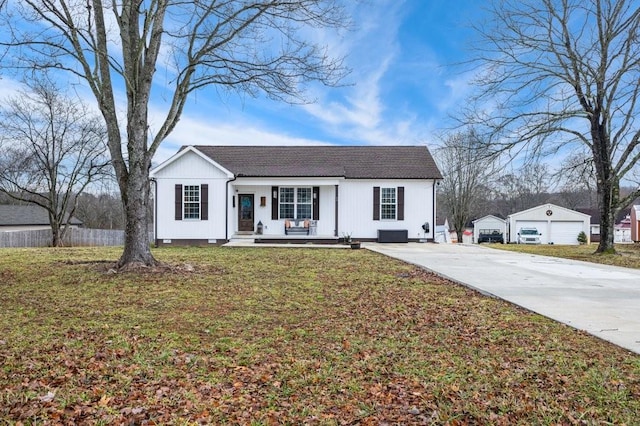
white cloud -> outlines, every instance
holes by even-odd
[[[2,98],[4,99],[18,95],[20,90],[24,89],[24,86],[20,82],[10,78],[4,77],[0,77],[0,93],[2,94]]]
[[[357,140],[369,143],[380,143],[382,139],[389,143],[387,132],[396,128],[396,124],[385,121],[384,117],[386,109],[381,90],[383,80],[399,51],[397,43],[397,32],[402,20],[401,8],[402,2],[360,3],[360,7],[354,11],[354,19],[358,24],[358,28],[348,38],[331,40],[333,52],[348,52],[347,61],[353,72],[349,79],[354,85],[336,89],[324,89],[314,94],[318,102],[304,107],[305,112],[323,123],[327,131],[335,135],[340,135],[346,139]],[[406,130],[406,119],[404,124],[400,127]]]
[[[207,121],[186,115],[184,115],[174,130],[162,144],[154,157],[154,163],[160,163],[175,153],[181,145],[269,145],[273,146],[316,145],[322,145],[327,143],[316,140],[296,137],[242,122],[229,123]]]
[[[443,97],[437,104],[439,110],[445,112],[459,105],[470,95],[473,90],[472,81],[476,77],[476,72],[467,72],[457,76],[454,78],[449,78],[444,81],[444,85],[447,89],[447,96]]]

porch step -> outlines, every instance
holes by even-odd
[[[292,236],[263,236],[255,239],[255,244],[311,244],[320,245],[329,244],[334,245],[338,243],[339,241],[338,237],[324,236],[301,236],[296,235]]]
[[[238,237],[240,236],[235,236],[231,238],[230,238],[228,243],[226,244],[229,245],[252,245],[255,243],[255,239],[251,237],[252,238],[244,237],[246,236]]]

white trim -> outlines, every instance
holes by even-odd
[[[278,186],[278,219],[281,220],[306,219],[313,220],[313,186]],[[311,195],[310,202],[304,203],[299,202],[299,189],[306,189],[310,190]],[[292,204],[294,213],[293,217],[281,217],[282,207],[283,204]],[[283,203],[282,198],[282,189],[293,189],[293,201],[289,202]],[[310,216],[306,218],[301,217],[297,208],[301,205],[310,206]]]
[[[494,219],[494,220],[503,222],[505,225],[507,222],[507,220],[494,215],[493,215],[489,214],[491,215],[486,215],[471,222],[475,224],[477,222],[483,221],[489,219]]]
[[[509,215],[507,219],[508,220],[511,218],[517,218],[517,217],[534,211],[542,208],[546,208],[552,210],[554,209],[577,215],[590,219],[591,216],[587,214],[574,210],[548,203],[529,208],[529,209],[514,213]]]
[[[217,168],[227,175],[228,178],[232,178],[236,175],[230,171],[225,168],[218,163],[213,160],[192,146],[187,146],[186,148],[180,151],[150,171],[150,177],[154,177],[158,173],[167,166],[176,161],[180,158],[188,153],[194,153],[213,166]]]
[[[398,187],[386,186],[381,186],[380,189],[379,217],[379,221],[398,221]],[[393,196],[394,202],[392,203],[389,202],[385,203],[383,201],[383,190],[393,190]],[[383,217],[383,206],[391,206],[394,205],[393,217]]]
[[[198,221],[202,220],[202,185],[198,184],[182,184],[182,201],[181,199],[182,206],[182,220],[191,221]],[[186,201],[187,191],[187,187],[197,188],[197,196],[198,200],[197,202],[191,201]],[[192,205],[197,204],[198,208],[197,217],[186,217],[187,204]]]
[[[233,186],[302,186],[310,187],[317,186],[331,186],[338,185],[345,180],[343,179],[336,179],[332,178],[328,179],[316,178],[272,178],[268,177],[262,178],[251,178],[239,177],[233,182]]]

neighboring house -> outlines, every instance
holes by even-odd
[[[157,244],[219,244],[240,235],[253,235],[258,242],[273,239],[327,239],[334,242],[348,233],[353,239],[369,241],[406,241],[433,240],[435,228],[435,186],[442,177],[427,147],[416,146],[184,146],[173,156],[152,170],[151,177],[156,186],[155,231]],[[292,226],[285,236],[285,224]]]
[[[586,214],[552,204],[545,204],[509,215],[507,219],[509,237],[508,241],[513,243],[517,242],[518,234],[519,230],[523,228],[536,228],[540,234],[540,242],[543,244],[552,244],[575,245],[579,244],[577,238],[579,233],[584,232],[588,237],[590,234],[590,216]]]
[[[631,207],[630,217],[631,221],[631,228],[630,230],[631,234],[631,238],[633,242],[640,242],[640,205],[635,205]]]
[[[600,242],[600,214],[598,209],[586,208],[579,208],[575,210],[577,211],[586,214],[590,216],[590,243],[596,243]]]
[[[473,221],[473,242],[477,244],[479,236],[482,230],[484,234],[495,230],[502,234],[504,241],[507,241],[507,221],[504,219],[494,215],[488,215],[481,218],[477,219]]]
[[[28,230],[51,229],[47,210],[37,205],[0,205],[0,232],[5,231],[21,231]],[[69,226],[73,228],[81,227],[83,222],[73,216],[69,222]]]
[[[614,243],[627,243],[632,242],[631,225],[631,216],[627,214],[624,218],[614,225]]]
[[[435,233],[434,242],[439,243],[451,243],[455,240],[457,243],[457,235],[455,231],[450,229],[447,218],[441,219],[436,217],[436,229]]]
[[[614,227],[614,243],[630,242],[633,241],[632,235],[633,231],[632,226],[633,221],[632,217],[633,211],[633,206],[631,210],[625,209],[619,212],[616,216]],[[590,226],[591,234],[590,242],[595,243],[600,242],[600,212],[596,209],[583,209],[581,208],[576,210],[591,216],[591,222]],[[640,210],[640,206],[637,206]]]
[[[462,239],[463,239],[462,243],[465,244],[473,244],[473,229],[470,229],[468,228],[464,230],[463,233]]]

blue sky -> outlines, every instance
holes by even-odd
[[[327,42],[333,51],[346,54],[347,64],[352,70],[343,87],[333,88],[313,87],[310,95],[318,101],[308,105],[293,106],[260,98],[240,97],[234,94],[221,96],[213,90],[201,91],[192,96],[176,129],[162,145],[154,161],[162,161],[175,152],[179,146],[188,144],[255,145],[331,144],[354,145],[421,145],[436,146],[439,134],[451,125],[449,117],[466,97],[470,75],[455,65],[469,56],[469,40],[474,36],[467,23],[481,15],[481,3],[470,0],[447,1],[439,0],[369,0],[353,3],[352,16],[357,28],[339,36],[332,34],[316,34],[318,38]]]
[[[481,3],[473,0],[345,0],[355,27],[352,31],[342,33],[314,31],[309,36],[327,46],[333,54],[346,56],[346,65],[353,71],[345,78],[343,87],[332,88],[313,86],[308,95],[318,101],[311,104],[294,106],[264,99],[219,92],[212,88],[191,94],[180,122],[171,135],[163,142],[154,159],[156,165],[174,154],[180,146],[196,144],[219,145],[290,145],[313,144],[366,145],[426,145],[433,148],[438,142],[438,135],[452,125],[449,117],[464,100],[469,90],[468,81],[471,75],[455,65],[469,56],[469,40],[474,36],[468,24],[482,14]],[[165,74],[159,64],[153,98],[150,107],[150,128],[158,127],[163,119],[170,93],[163,86]],[[11,95],[20,86],[9,76],[4,74],[0,80],[0,95]],[[88,105],[95,105],[95,99],[88,91],[83,94]]]

